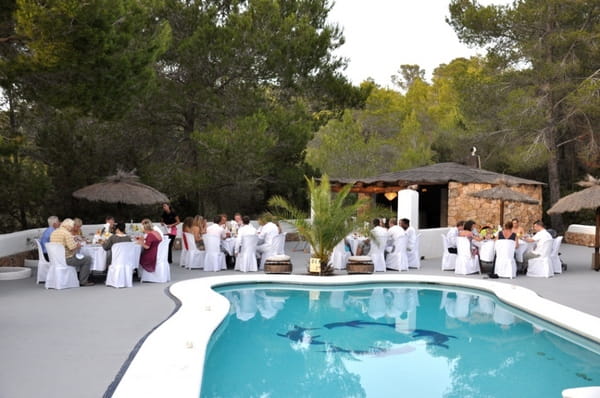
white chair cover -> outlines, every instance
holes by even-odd
[[[332,253],[331,258],[331,263],[334,269],[338,269],[341,270],[346,269],[346,266],[350,252],[345,251],[345,241],[341,240],[335,247]]]
[[[448,239],[445,234],[441,234],[443,246],[443,251],[441,267],[441,271],[450,270],[454,270],[456,262],[457,254],[448,252]]]
[[[455,274],[464,275],[480,272],[479,259],[477,255],[473,255],[471,248],[471,243],[467,237],[460,237],[460,235],[457,239],[457,256],[455,268]]]
[[[479,250],[479,256],[480,260],[484,262],[491,263],[494,261],[494,256],[495,242],[492,240],[484,240],[480,242],[481,244]]]
[[[46,277],[45,288],[47,289],[51,288],[56,289],[75,288],[80,286],[77,274],[75,267],[67,265],[65,255],[65,249],[63,245],[58,243],[47,243],[46,246],[50,261],[50,265]]]
[[[496,261],[495,262],[494,273],[503,278],[516,278],[515,243],[515,241],[508,239],[498,239],[495,244]]]
[[[41,243],[39,239],[35,239],[36,244],[38,251],[38,256],[39,258],[37,270],[37,276],[36,283],[45,282],[48,271],[50,267],[50,262],[45,259],[42,248]]]
[[[386,265],[384,253],[385,248],[387,244],[388,234],[383,234],[375,235],[371,242],[371,247],[369,252],[369,256],[373,263],[375,272],[386,272]]]
[[[410,251],[407,251],[408,260],[409,264],[409,268],[413,268],[420,269],[420,241],[421,233],[417,234],[415,239],[414,246]]]
[[[277,247],[274,243],[273,245],[262,245],[264,251],[262,252],[260,260],[259,269],[264,269],[264,265],[267,259],[268,258],[277,255]],[[276,241],[277,237],[273,239]]]
[[[258,235],[243,235],[241,238],[241,250],[236,260],[235,269],[244,272],[253,272],[258,270],[256,254],[256,250],[258,239]]]
[[[275,239],[276,251],[275,255],[276,254],[281,255],[285,254],[285,245],[286,237],[287,233],[280,233],[280,235],[279,233]]]
[[[165,283],[170,281],[170,267],[168,261],[168,247],[170,239],[166,237],[163,237],[163,240],[159,243],[158,248],[156,266],[154,272],[149,272],[140,267],[138,269],[141,273],[140,278],[141,282],[146,282]]]
[[[203,234],[203,239],[205,246],[205,250],[204,271],[219,271],[222,269],[226,269],[226,265],[224,253],[220,250],[220,237],[216,235]]]
[[[108,286],[112,286],[117,288],[126,287],[132,287],[132,279],[133,271],[137,266],[138,268],[141,251],[141,245],[131,242],[123,242],[114,244],[111,248],[112,254],[111,264],[108,270],[105,284]]]
[[[553,272],[558,274],[562,273],[562,263],[559,256],[559,251],[563,238],[564,237],[560,236],[556,238],[553,241],[552,249],[550,257],[552,262]],[[39,269],[38,267],[38,271],[39,273]]]
[[[194,235],[191,233],[184,233],[184,237],[188,244],[188,248],[186,252],[186,259],[185,266],[187,269],[198,268],[204,268],[204,264],[205,252],[198,249],[196,245]]]
[[[527,276],[534,277],[552,277],[554,274],[552,262],[550,256],[552,251],[553,239],[550,239],[540,244],[542,245],[534,250],[541,255],[535,258],[529,259],[528,263],[527,272]]]
[[[400,271],[408,271],[409,266],[409,262],[407,252],[407,236],[402,234],[397,240],[393,242],[393,250],[387,255],[386,262],[386,267],[392,269]]]
[[[188,245],[187,243],[188,241],[186,237],[186,233],[184,232],[182,233],[181,246],[181,250],[179,263],[180,267],[184,267],[187,265],[188,257],[188,251],[187,247]]]

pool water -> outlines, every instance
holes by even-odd
[[[304,287],[293,285],[236,285],[216,289],[231,301],[231,311],[212,337],[208,346],[201,389],[201,397],[460,397],[560,397],[564,388],[600,385],[600,350],[599,346],[500,303],[490,295],[473,290],[398,284],[358,285],[340,288]]]

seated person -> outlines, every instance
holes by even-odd
[[[507,239],[515,241],[515,248],[517,248],[519,244],[518,245],[518,240],[516,232],[515,233],[513,229],[513,225],[512,221],[507,221],[504,225],[503,230],[498,233],[496,238],[497,240],[502,239]]]
[[[199,250],[205,250],[204,244],[202,240],[202,235],[207,233],[207,223],[205,218],[199,215],[196,215],[193,220],[192,227],[191,229],[194,236],[195,241],[196,245]]]
[[[257,231],[250,223],[250,218],[247,216],[242,216],[242,226],[238,229],[238,233],[236,239],[235,248],[234,252],[237,254],[240,252],[242,237],[246,235],[256,235]]]
[[[50,243],[59,243],[65,247],[65,257],[67,265],[75,267],[79,275],[79,280],[80,286],[91,286],[95,283],[88,281],[92,261],[91,257],[76,253],[81,246],[81,244],[76,242],[72,233],[74,222],[71,218],[66,218],[61,224],[50,236]]]
[[[128,242],[132,241],[130,236],[125,233],[126,228],[125,223],[119,222],[114,225],[114,234],[109,237],[102,245],[103,249],[107,252],[107,266],[111,266],[112,256],[112,252],[111,248],[115,243]]]
[[[516,217],[511,220],[513,225],[513,230],[516,234],[519,239],[525,236],[525,231],[523,227],[521,226],[519,221]]]
[[[538,251],[544,243],[549,240],[553,239],[549,232],[545,229],[545,225],[541,220],[537,220],[533,226],[535,231],[535,235],[531,238],[524,238],[525,241],[529,243],[535,243],[535,247],[532,249],[528,249],[523,255],[524,262],[532,258],[538,257],[542,254]]]
[[[463,220],[459,220],[461,221],[458,221],[455,227],[450,228],[446,235],[448,243],[448,252],[450,253],[457,254],[456,243],[456,239],[459,235],[459,232],[462,230],[465,223]]]
[[[137,243],[142,245],[142,252],[140,258],[140,264],[145,271],[149,272],[154,272],[156,267],[158,248],[158,246],[162,240],[162,235],[153,229],[153,223],[148,219],[144,219],[141,223],[145,236],[137,238]]]
[[[83,235],[82,228],[83,223],[81,219],[79,218],[74,218],[73,221],[73,227],[71,231],[71,232],[74,237],[75,241],[84,243],[85,239]]]
[[[101,236],[105,234],[109,234],[113,233],[115,222],[114,217],[109,215],[105,219],[105,223],[101,229],[99,233]]]
[[[48,256],[47,251],[45,244],[49,242],[51,234],[60,226],[60,219],[56,216],[50,216],[47,221],[48,223],[48,228],[45,229],[40,239],[40,243],[42,248],[43,255],[46,261],[50,261]]]
[[[188,233],[192,234],[193,232],[192,233],[193,218],[191,217],[185,217],[182,224],[182,233],[184,234],[182,237],[182,241],[184,246],[186,250],[189,250],[190,246],[193,242],[188,242],[186,237],[185,234]]]
[[[275,245],[275,240],[276,236],[280,233],[280,229],[269,217],[263,216],[259,221],[262,225],[258,233],[259,239],[262,243],[257,247],[257,251],[261,256],[265,253],[274,251]]]

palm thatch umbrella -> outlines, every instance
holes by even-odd
[[[587,188],[585,189],[568,195],[562,198],[553,205],[547,212],[549,214],[557,214],[567,212],[576,212],[585,209],[596,209],[595,252],[593,258],[593,267],[596,271],[600,270],[600,180],[588,175],[586,180],[578,182],[577,185]]]
[[[498,200],[500,201],[500,225],[503,225],[504,219],[504,202],[507,201],[518,202],[532,204],[539,204],[539,201],[524,194],[513,190],[501,183],[500,185],[470,194],[472,196],[485,199]]]
[[[74,198],[85,199],[91,201],[98,201],[110,203],[120,203],[134,205],[151,205],[159,203],[169,203],[168,197],[154,188],[144,184],[139,181],[139,177],[132,172],[127,172],[119,170],[116,175],[107,177],[104,181],[87,186],[78,190],[73,193]]]

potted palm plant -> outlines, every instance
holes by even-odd
[[[299,235],[303,237],[312,248],[312,257],[318,259],[320,264],[319,275],[332,275],[333,267],[329,263],[329,259],[336,245],[348,235],[355,231],[362,231],[368,234],[368,221],[371,214],[368,210],[368,199],[350,200],[349,196],[351,185],[346,186],[336,194],[332,195],[330,183],[328,176],[324,175],[318,183],[314,178],[306,178],[311,202],[311,211],[310,215],[297,208],[284,198],[280,196],[274,196],[267,202],[274,215],[296,226]]]

